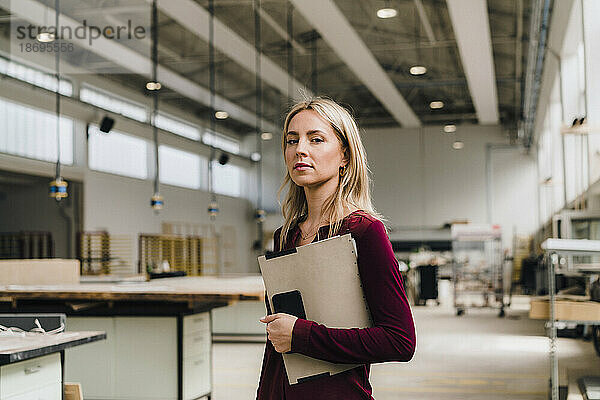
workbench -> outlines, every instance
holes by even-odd
[[[85,399],[126,399],[187,400],[212,397],[212,343],[210,310],[240,301],[264,299],[264,286],[260,275],[249,276],[164,278],[148,282],[88,283],[61,285],[0,285],[0,312],[19,313],[67,313],[67,330],[97,330],[106,332],[107,340],[81,348],[67,351],[65,376],[68,380],[81,382]]]
[[[25,333],[5,334],[0,335],[0,400],[21,400],[42,398],[46,399],[61,400],[63,391],[64,351],[68,348],[105,339],[107,335],[103,332],[65,332],[56,334]]]

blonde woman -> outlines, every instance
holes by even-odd
[[[285,223],[274,232],[275,251],[303,245],[338,234],[351,233],[357,244],[359,273],[374,325],[370,328],[336,329],[286,314],[272,314],[267,303],[268,315],[261,320],[266,326],[268,336],[257,395],[258,400],[372,399],[372,389],[368,379],[371,363],[390,361],[409,361],[414,353],[416,341],[413,319],[395,257],[381,217],[372,206],[369,191],[369,181],[366,156],[356,123],[348,111],[330,99],[315,98],[295,104],[285,119],[282,144],[287,173],[280,191],[289,186],[282,208]],[[281,354],[290,351],[334,363],[357,363],[361,366],[342,373],[289,386]]]

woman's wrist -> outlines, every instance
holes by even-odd
[[[291,352],[296,353],[301,353],[305,351],[309,344],[310,334],[312,328],[313,322],[305,319],[298,318],[295,322],[292,333]]]

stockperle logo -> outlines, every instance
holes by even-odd
[[[71,41],[76,40],[85,40],[89,46],[93,46],[93,42],[101,38],[120,41],[129,40],[145,40],[149,33],[147,28],[140,25],[135,25],[131,19],[120,25],[109,25],[101,26],[89,24],[85,18],[80,25],[74,26],[67,25],[55,26],[44,26],[32,24],[19,24],[13,27],[15,32],[14,39],[21,41],[31,41],[39,39],[41,35],[49,35],[54,39]]]

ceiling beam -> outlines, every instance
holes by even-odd
[[[307,55],[307,50],[300,44],[281,27],[263,8],[258,8],[258,12],[260,16],[278,35],[284,39],[286,43],[289,42],[292,46],[297,51],[302,55]]]
[[[205,41],[209,42],[209,27],[210,13],[193,0],[158,0],[157,4],[160,10],[175,20],[188,30]],[[256,75],[256,51],[255,46],[244,39],[216,18],[214,18],[214,47],[251,73]],[[261,54],[261,66],[260,77],[266,83],[274,87],[289,98],[300,100],[304,97],[301,93],[306,93],[310,96],[310,91],[301,83],[290,77],[288,73],[263,54]],[[288,93],[290,79],[292,79],[292,93]]]
[[[446,0],[463,67],[474,106],[480,124],[495,124],[499,122],[497,89],[495,79],[495,73],[488,13],[486,0],[474,0],[470,1],[458,0]]]
[[[421,0],[414,0],[414,3],[417,9],[419,17],[424,28],[430,43],[435,43],[436,39],[434,33]]]
[[[92,47],[87,40],[73,37],[71,41],[86,50],[93,52],[125,69],[148,78],[151,78],[152,62],[149,58],[118,42],[101,37],[95,40]],[[206,106],[210,106],[210,91],[206,88],[159,64],[158,69],[158,80],[165,86],[183,95]],[[21,0],[17,1],[5,0],[0,0],[0,6],[23,19],[35,24],[44,25],[47,20],[54,21],[55,17],[54,9],[48,7],[34,0]],[[251,126],[256,124],[255,113],[235,104],[222,96],[216,95],[215,101],[216,109],[227,111],[232,118]],[[82,24],[81,23],[61,13],[60,18],[61,26],[70,26],[73,30]],[[274,132],[280,129],[270,121],[263,120],[262,125],[264,130],[268,130]]]
[[[403,43],[401,42],[377,44],[370,45],[369,50],[374,53],[381,52],[385,53],[405,51],[412,51],[426,49],[447,48],[456,46],[457,44],[455,40],[439,40],[433,43],[425,41],[419,42],[407,42]],[[494,46],[507,45],[515,46],[518,42],[514,36],[496,36],[492,38],[492,43]],[[271,50],[269,54],[283,56],[286,54],[284,49]],[[327,48],[328,49],[319,49],[319,54],[327,54],[335,52]]]
[[[339,58],[347,64],[349,68],[369,89],[396,121],[404,127],[417,127],[421,125],[419,119],[394,85],[390,78],[342,13],[332,0],[290,0],[307,21],[310,21],[321,36],[337,54]]]

